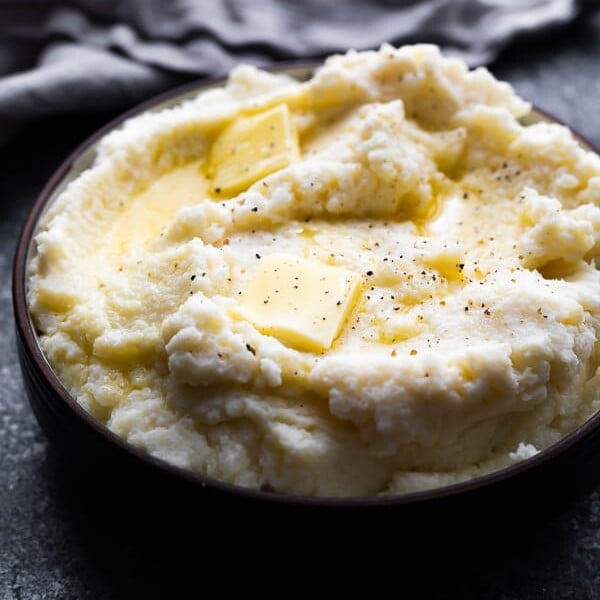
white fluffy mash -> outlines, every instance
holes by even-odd
[[[600,252],[600,157],[581,148],[568,130],[555,124],[522,124],[531,107],[484,69],[468,70],[462,62],[442,57],[435,46],[419,45],[333,56],[305,83],[245,66],[234,69],[225,87],[205,92],[177,107],[136,116],[101,141],[95,163],[64,190],[41,220],[30,269],[29,302],[44,353],[68,390],[86,410],[130,443],[180,467],[240,485],[305,495],[346,496],[404,493],[469,479],[529,457],[563,437],[598,408],[598,340],[600,305],[600,275],[594,264]],[[360,300],[331,347],[323,352],[301,351],[261,332],[234,312],[262,257],[279,252],[361,274]],[[212,191],[205,166],[213,142],[229,123],[283,103],[288,106],[299,135],[300,158],[229,198]]]

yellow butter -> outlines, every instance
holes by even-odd
[[[450,281],[461,281],[464,279],[463,270],[465,266],[464,250],[460,245],[444,243],[441,247],[435,248],[429,247],[429,253],[421,258],[421,262],[427,266],[437,270],[441,275]]]
[[[314,262],[283,254],[275,254],[262,259],[243,295],[241,303],[234,309],[237,315],[253,323],[261,332],[275,337],[288,346],[307,351],[320,351],[328,349],[339,334],[345,321],[357,302],[360,290],[360,275],[351,271]]]
[[[162,228],[167,226],[175,214],[184,206],[196,203],[205,196],[208,186],[208,182],[202,175],[200,171],[200,161],[195,161],[185,166],[180,167],[163,176],[129,202],[115,222],[111,233],[106,245],[108,252],[119,256],[132,253],[135,249],[142,250],[147,242],[154,239],[159,235]]]
[[[260,114],[238,119],[219,136],[212,147],[210,162],[210,169],[213,179],[213,193],[227,195],[242,191],[259,179],[287,166],[299,157],[298,135],[287,105],[281,104]]]
[[[60,313],[65,312],[72,308],[80,299],[80,295],[78,289],[78,281],[74,278],[49,275],[38,283],[35,296],[36,307],[46,310]]]
[[[139,360],[156,349],[161,339],[155,331],[147,330],[128,332],[107,330],[93,342],[93,355],[101,359],[114,365],[126,368],[131,365],[132,361]]]

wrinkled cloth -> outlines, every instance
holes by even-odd
[[[382,43],[434,42],[473,65],[489,63],[513,38],[563,25],[574,19],[583,8],[576,0],[159,0],[88,0],[54,1],[0,0],[0,144],[21,124],[38,117],[86,110],[112,111],[130,106],[174,85],[196,77],[222,75],[237,63],[248,62],[264,66],[274,61],[318,58],[350,48],[361,49],[376,48]]]

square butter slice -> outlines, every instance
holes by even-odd
[[[345,321],[357,302],[360,291],[360,275],[351,271],[283,254],[274,254],[261,259],[252,279],[243,294],[241,302],[234,311],[236,315],[248,320],[261,332],[275,337],[285,345],[304,351],[322,351],[328,349],[339,334]]]
[[[213,178],[213,192],[227,195],[240,192],[256,181],[276,171],[286,167],[299,157],[298,135],[289,110],[286,104],[281,104],[264,112],[251,116],[239,118],[223,131],[214,143],[211,153],[209,170]]]

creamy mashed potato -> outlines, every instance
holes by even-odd
[[[403,493],[472,478],[531,456],[568,433],[598,408],[597,349],[600,308],[600,278],[595,262],[600,251],[600,158],[581,148],[567,129],[551,123],[523,125],[531,107],[484,69],[469,71],[461,61],[444,58],[434,46],[423,45],[330,57],[307,83],[244,66],[234,69],[226,85],[173,108],[135,117],[101,141],[95,163],[64,190],[42,218],[30,267],[29,302],[43,350],[66,387],[84,408],[128,442],[175,465],[240,485],[300,494],[344,496]]]

